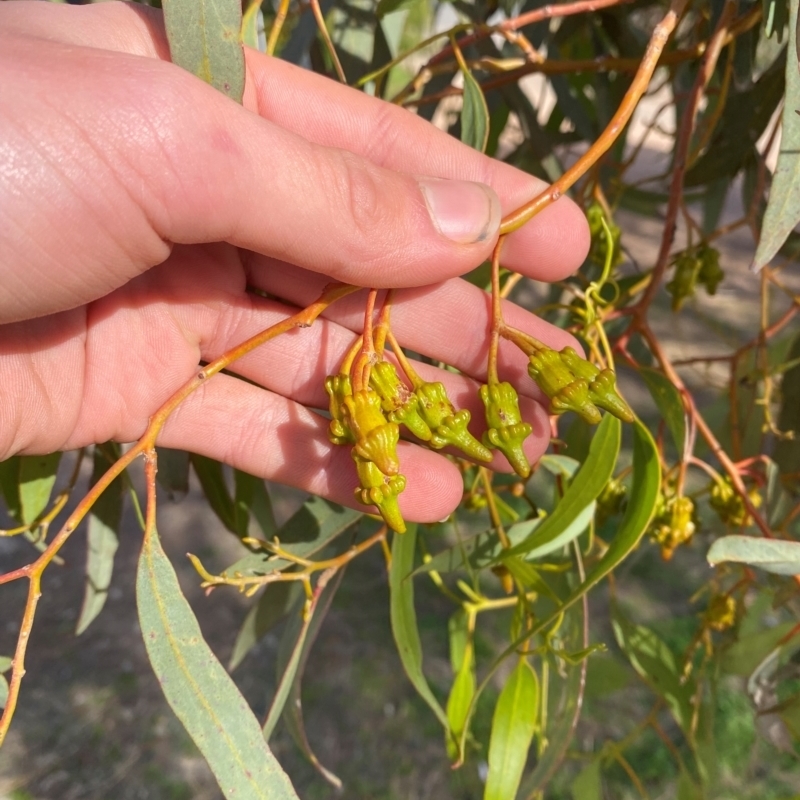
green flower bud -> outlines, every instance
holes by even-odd
[[[589,396],[589,388],[587,380],[583,378],[577,378],[564,362],[561,354],[551,349],[542,349],[530,356],[528,371],[530,376],[550,399],[553,412],[559,414],[570,410],[574,411],[590,424],[597,424],[602,417]]]
[[[347,374],[339,374],[326,377],[325,384],[326,391],[329,395],[329,408],[332,418],[329,426],[328,435],[331,442],[338,445],[356,442],[345,417],[344,399],[352,395],[351,381]]]
[[[698,250],[697,254],[701,264],[697,279],[700,283],[704,285],[708,294],[712,295],[716,294],[717,288],[726,275],[720,266],[719,261],[720,255],[719,251],[706,245],[702,245]]]
[[[469,411],[463,410],[457,412],[447,396],[444,385],[439,382],[423,383],[415,392],[419,400],[420,415],[431,431],[430,445],[437,450],[449,445],[456,447],[475,460],[489,462],[492,458],[491,452],[470,433],[467,427],[471,417]]]
[[[355,442],[354,452],[363,459],[374,463],[384,475],[397,475],[399,468],[399,462],[396,451],[399,438],[399,429],[396,423],[387,422],[381,410],[381,400],[376,392],[369,390],[361,390],[343,399],[344,415],[347,423],[354,436]]]
[[[497,384],[483,385],[480,389],[480,396],[486,410],[487,430],[484,434],[483,441],[485,445],[499,449],[505,456],[517,474],[526,479],[530,474],[531,468],[522,446],[523,441],[530,435],[532,428],[530,424],[521,420],[518,396],[514,387],[507,382]]]
[[[401,381],[393,364],[384,360],[373,366],[370,375],[370,386],[377,392],[381,399],[382,407],[391,422],[404,425],[412,434],[425,441],[429,441],[431,437],[431,430],[420,415],[419,404],[419,398]]]
[[[572,347],[565,347],[560,352],[561,360],[565,365],[575,376],[588,381],[589,398],[592,403],[626,422],[633,422],[633,413],[627,404],[619,395],[616,389],[616,375],[609,369],[599,370],[595,365],[583,358]]]
[[[685,251],[678,256],[675,263],[675,272],[672,280],[666,284],[666,289],[672,297],[672,311],[678,312],[686,300],[694,295],[696,285],[701,265],[701,261],[693,251]]]
[[[391,476],[384,475],[376,464],[359,456],[354,447],[353,456],[361,485],[355,491],[355,495],[358,501],[363,504],[376,506],[381,516],[390,528],[400,533],[405,533],[406,527],[399,506],[397,497],[405,489],[406,481],[404,476],[399,474]]]

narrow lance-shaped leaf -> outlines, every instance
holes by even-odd
[[[642,677],[659,697],[663,698],[677,722],[687,736],[691,736],[691,724],[693,712],[692,700],[695,690],[694,680],[682,680],[675,656],[668,646],[651,630],[645,626],[633,624],[622,615],[618,609],[614,607],[612,624],[617,642],[638,674]]]
[[[458,751],[458,743],[462,737],[470,705],[475,692],[476,683],[473,646],[470,640],[464,649],[460,665],[451,689],[446,706],[446,711],[450,729],[446,736],[446,745],[449,758],[454,761],[461,757]]]
[[[20,513],[22,524],[30,524],[46,510],[56,479],[61,452],[43,456],[23,456],[20,460],[19,483]]]
[[[539,696],[538,677],[526,658],[521,658],[509,677],[499,697],[493,717],[488,756],[488,773],[483,800],[512,800],[516,795],[537,723]]]
[[[245,74],[244,54],[240,39],[242,20],[241,0],[163,0],[164,20],[172,61],[211,85],[237,102],[241,102],[244,90]]]
[[[593,437],[587,457],[553,512],[540,523],[529,537],[519,544],[504,552],[504,556],[522,555],[537,549],[539,553],[545,552],[544,547],[555,540],[584,513],[586,508],[596,499],[612,475],[620,447],[621,431],[621,422],[610,414],[606,414]]]
[[[719,538],[712,545],[706,557],[711,565],[723,562],[738,562],[761,568],[771,573],[783,575],[800,575],[800,542],[741,535],[732,535]]]
[[[20,466],[21,456],[14,456],[0,463],[0,490],[6,505],[7,514],[15,519],[19,519],[20,513],[19,484]]]
[[[190,460],[211,508],[226,528],[233,533],[238,534],[234,503],[232,499],[226,482],[222,464],[214,459],[191,453]]]
[[[362,512],[343,507],[319,497],[311,497],[275,534],[283,547],[299,557],[308,558],[330,543],[364,516]],[[268,552],[248,554],[226,570],[230,574],[262,574],[288,566],[288,561],[275,558]]]
[[[234,671],[249,652],[288,612],[299,600],[302,594],[302,587],[298,581],[279,581],[266,585],[263,592],[248,612],[236,638],[228,666],[229,670]]]
[[[157,447],[158,467],[157,480],[159,485],[166,490],[172,499],[180,499],[188,493],[189,487],[189,455],[187,451],[169,448]]]
[[[277,534],[277,525],[275,521],[271,500],[263,479],[235,469],[234,474],[234,515],[238,536],[243,537],[248,535],[248,527],[251,514],[257,522],[264,538],[269,540]]]
[[[481,88],[477,81],[468,69],[462,69],[464,83],[463,92],[463,103],[461,115],[461,140],[468,145],[481,152],[485,151],[488,140],[490,125],[490,118],[487,104]]]
[[[334,582],[328,583],[335,573],[324,572],[320,577],[311,602],[304,612],[291,619],[284,632],[278,655],[277,669],[279,676],[278,685],[263,727],[264,737],[269,740],[280,717],[300,667],[306,661],[310,647],[340,583],[343,572],[336,573]]]
[[[317,585],[317,590],[322,589],[322,594],[316,601],[316,606],[302,651],[300,660],[283,714],[284,723],[295,742],[309,761],[326,780],[337,789],[342,789],[342,781],[321,763],[311,747],[307,737],[303,718],[301,685],[311,649],[344,575],[344,569],[340,569],[328,585]],[[279,650],[279,662],[281,657]]]
[[[392,559],[390,575],[390,605],[391,627],[404,670],[417,691],[433,711],[446,730],[450,728],[446,714],[432,692],[422,671],[423,657],[414,604],[414,594],[412,573],[416,548],[417,526],[413,524],[408,526],[406,533],[394,535],[392,546]]]
[[[145,536],[137,573],[137,603],[141,628],[149,659],[169,703],[204,756],[216,778],[225,797],[234,800],[246,798],[269,800],[298,799],[289,780],[270,751],[255,716],[231,679],[204,640],[195,616],[181,591],[174,571],[162,548],[156,530]]]
[[[531,637],[546,629],[560,614],[579,600],[594,586],[618,566],[638,544],[653,515],[661,482],[661,475],[659,455],[652,437],[646,427],[638,419],[634,424],[632,482],[628,505],[618,531],[605,553],[580,585],[568,596],[564,602],[549,615],[539,620],[533,628],[508,646],[495,661],[492,668],[477,690],[470,713],[474,713],[475,703],[501,662]]]
[[[788,56],[785,66],[786,72],[785,99],[782,115],[781,143],[759,241],[752,268],[757,271],[772,260],[800,220],[800,117],[797,113],[800,108],[800,74],[798,70],[797,43],[798,0],[789,0],[790,11]]]
[[[682,455],[685,447],[686,427],[686,415],[680,393],[673,383],[662,373],[656,370],[648,368],[640,368],[638,372],[647,386],[671,434],[678,453]]]
[[[80,635],[100,613],[107,599],[113,572],[114,558],[119,542],[117,532],[121,523],[124,491],[122,476],[118,476],[107,488],[96,502],[90,511],[87,530],[87,547],[86,580],[83,604],[76,627],[76,634]],[[93,472],[90,485],[95,484],[112,464],[102,450],[95,448]],[[112,452],[118,455],[118,446],[109,443]]]

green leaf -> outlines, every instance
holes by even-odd
[[[452,735],[448,732],[446,736],[446,744],[448,755],[452,761],[459,760],[458,743],[461,739],[467,719],[470,705],[476,689],[476,681],[473,648],[471,641],[464,649],[462,660],[451,689],[446,706],[446,713]]]
[[[423,657],[414,604],[414,593],[412,573],[416,548],[417,528],[416,524],[410,524],[405,534],[394,534],[392,545],[392,560],[390,574],[390,612],[392,632],[403,667],[409,679],[419,694],[428,705],[445,728],[449,731],[449,724],[446,714],[432,692],[422,671]]]
[[[208,763],[226,798],[277,800],[297,797],[288,778],[268,748],[258,723],[244,698],[204,640],[195,616],[181,591],[174,571],[162,548],[156,531],[152,530],[145,537],[137,571],[137,604],[141,629],[148,656],[167,700]]]
[[[569,456],[554,454],[544,454],[539,461],[539,465],[545,468],[550,472],[557,477],[562,477],[568,479],[572,478],[580,466],[580,461]]]
[[[8,514],[14,519],[18,519],[20,514],[19,485],[20,467],[21,456],[14,456],[0,463],[0,490],[5,501]]]
[[[621,429],[621,421],[606,413],[591,442],[588,456],[554,510],[524,541],[506,551],[504,556],[523,555],[535,550],[541,554],[543,548],[561,537],[565,530],[587,513],[587,508],[598,496],[612,475],[620,447]]]
[[[234,475],[235,495],[234,499],[237,530],[240,536],[246,536],[250,515],[254,517],[260,528],[264,538],[270,541],[277,533],[277,525],[275,519],[270,496],[263,479],[251,475],[235,468]]]
[[[673,383],[662,373],[654,369],[641,367],[638,371],[645,383],[672,436],[678,453],[683,455],[686,439],[686,414],[680,393]]]
[[[732,562],[743,563],[763,569],[771,573],[783,575],[800,575],[800,542],[739,535],[728,535],[714,541],[707,555],[707,559],[712,566],[722,562]]]
[[[786,622],[745,635],[740,636],[739,640],[723,651],[720,665],[723,672],[744,677],[750,676],[768,654],[777,648],[779,644],[794,628],[794,622]]]
[[[601,764],[599,759],[595,759],[581,771],[573,781],[570,788],[574,800],[602,800]]]
[[[241,0],[163,0],[162,4],[171,60],[240,104],[244,91],[245,75],[244,53],[240,40],[242,20]]]
[[[355,510],[343,507],[319,497],[311,497],[276,533],[281,545],[298,557],[307,558],[322,549],[363,517],[363,513]],[[258,575],[281,569],[288,565],[286,561],[274,558],[269,552],[249,554],[227,569],[228,574]]]
[[[192,453],[190,457],[191,463],[200,482],[202,488],[211,508],[226,528],[233,533],[238,535],[234,503],[231,497],[226,482],[222,464],[216,460]]]
[[[266,585],[263,592],[248,612],[236,638],[228,666],[229,671],[235,670],[256,643],[283,618],[302,596],[302,588],[299,582],[278,581]]]
[[[481,152],[485,151],[489,136],[490,120],[487,103],[480,86],[469,70],[462,70],[464,84],[463,91],[463,103],[461,115],[461,141],[473,148]]]
[[[170,498],[182,498],[189,492],[189,453],[183,450],[161,447],[157,448],[158,467],[157,476],[158,484],[168,492]]]
[[[303,611],[292,618],[286,628],[280,645],[276,667],[279,679],[277,688],[263,727],[264,738],[269,740],[281,715],[292,688],[302,674],[302,666],[306,662],[310,648],[341,580],[343,571],[324,572],[320,577],[314,592],[314,597]],[[335,577],[334,581],[330,582],[331,577]]]
[[[310,651],[344,575],[344,569],[340,569],[329,584],[331,573],[323,573],[315,589],[315,607],[311,610],[312,619],[305,639],[299,664],[290,691],[283,715],[284,722],[294,741],[309,761],[326,780],[337,789],[342,789],[342,782],[335,774],[322,765],[310,746],[304,725],[302,708],[301,685]],[[280,648],[277,656],[279,669],[286,658]]]
[[[785,62],[785,99],[782,115],[782,129],[778,159],[772,181],[758,245],[753,264],[754,270],[759,270],[774,258],[800,219],[800,117],[797,113],[800,108],[800,74],[796,57],[798,0],[791,0],[789,7],[790,14],[788,51],[790,55]]]
[[[13,658],[5,656],[0,656],[0,674],[4,673],[10,669],[13,663]]]
[[[691,739],[691,734],[693,710],[692,701],[695,691],[694,680],[683,681],[673,653],[665,643],[651,630],[644,626],[631,623],[614,607],[612,617],[612,625],[617,642],[636,671],[660,697],[664,699],[673,716],[686,735]]]
[[[121,522],[124,491],[123,477],[118,476],[106,489],[91,509],[88,522],[87,533],[86,583],[83,603],[76,627],[76,635],[80,635],[100,613],[106,601],[112,578],[115,554],[119,543],[117,532]],[[95,484],[113,464],[101,449],[95,447],[93,471],[91,485]],[[117,445],[109,444],[112,453],[118,457],[119,449]]]
[[[61,452],[43,456],[23,456],[20,460],[19,483],[20,511],[22,523],[27,525],[33,522],[46,510],[57,475],[57,471],[61,456]]]
[[[0,709],[5,708],[6,703],[8,698],[9,686],[7,680],[4,675],[0,674]]]
[[[537,724],[539,697],[538,677],[526,658],[521,658],[507,680],[498,700],[493,717],[488,756],[488,772],[483,800],[510,800],[515,797],[527,759],[529,749]]]
[[[379,0],[376,11],[378,19],[381,20],[389,14],[402,9],[406,9],[421,3],[421,0]]]

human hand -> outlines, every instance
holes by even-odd
[[[142,435],[150,415],[205,362],[312,300],[330,278],[370,286],[416,287],[397,292],[392,319],[394,332],[406,347],[461,369],[465,376],[419,367],[423,377],[445,381],[454,400],[480,417],[476,381],[485,375],[488,308],[486,295],[455,277],[486,259],[496,239],[499,219],[541,190],[542,182],[472,151],[408,112],[250,50],[244,109],[170,63],[159,16],[140,7],[112,4],[70,7],[23,1],[0,4],[0,205],[5,220],[0,230],[0,457],[73,448],[108,440],[131,441]],[[326,420],[308,409],[327,407],[323,385],[362,325],[359,296],[339,302],[312,328],[283,336],[235,363],[233,375],[219,375],[191,396],[166,423],[158,444],[199,452],[246,470],[353,506],[354,469],[348,453],[327,443]],[[563,198],[509,238],[503,263],[538,280],[559,279],[580,265],[588,246],[588,230],[579,209]],[[401,446],[402,471],[410,479],[400,504],[408,520],[436,520],[453,510],[462,495],[461,477],[449,460],[407,442]],[[535,426],[527,455],[538,458],[550,438],[547,419],[520,353],[504,345],[500,355],[501,375],[524,388],[522,415]],[[557,348],[572,342],[566,334],[509,304],[507,321]],[[261,289],[280,300],[266,300],[246,290]],[[429,209],[441,211],[437,226]]]

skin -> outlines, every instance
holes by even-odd
[[[539,192],[542,182],[460,144],[410,113],[260,53],[248,51],[244,109],[170,63],[160,15],[143,8],[113,3],[79,7],[16,0],[0,4],[0,402],[0,460],[15,454],[38,454],[107,441],[133,441],[143,433],[150,415],[205,362],[311,301],[331,279],[378,287],[401,287],[392,316],[395,333],[404,346],[462,369],[463,377],[421,365],[423,378],[445,381],[455,403],[472,410],[474,434],[482,435],[477,385],[485,376],[488,305],[486,295],[457,277],[490,256],[500,218]],[[327,421],[308,408],[325,408],[324,376],[334,371],[363,321],[362,292],[335,305],[315,326],[279,338],[233,365],[238,375],[218,375],[188,399],[166,424],[158,443],[201,453],[259,475],[352,505],[356,474],[347,448],[335,448],[326,440]],[[506,265],[538,280],[561,279],[579,266],[589,247],[588,229],[580,210],[564,197],[510,238],[504,251]],[[461,500],[461,475],[448,459],[407,442],[400,445],[401,470],[409,480],[400,505],[408,520],[431,521],[445,517]],[[535,387],[525,375],[525,357],[504,343],[500,356],[501,375],[523,390],[522,415],[535,429],[526,451],[532,461],[542,454],[549,438],[548,421]],[[456,240],[433,221],[422,188],[432,178],[471,182],[444,189]],[[507,321],[558,348],[575,343],[568,335],[509,303]],[[249,285],[280,299],[269,301],[246,290]],[[499,455],[495,467],[508,469]]]

